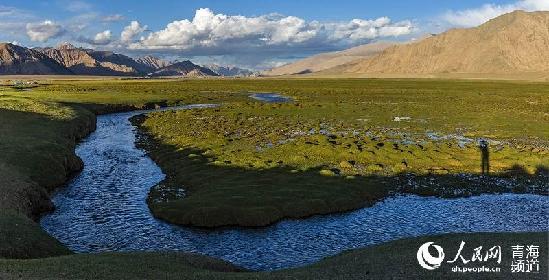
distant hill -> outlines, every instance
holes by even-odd
[[[246,77],[257,76],[258,74],[259,73],[250,70],[237,67],[224,66],[214,65],[206,65],[203,67],[207,67],[220,76],[235,77]]]
[[[81,75],[122,75],[135,76],[145,74],[153,69],[148,66],[140,63],[127,56],[107,51],[97,51],[90,49],[77,48],[67,43],[54,48],[39,48],[33,49],[44,54],[69,69],[72,74]]]
[[[104,76],[184,76],[188,77],[215,76],[220,76],[210,69],[195,64],[190,61],[185,61],[172,63],[150,56],[134,59],[128,56],[108,51],[99,51],[91,49],[79,48],[67,43],[62,44],[57,47],[39,48],[31,49],[7,43],[0,43],[0,75],[81,75]]]
[[[263,72],[260,74],[267,76],[289,75],[296,74],[305,74],[312,73],[324,70],[358,60],[371,57],[381,52],[387,48],[398,44],[394,42],[379,42],[358,46],[347,50],[320,54],[301,60]]]
[[[466,29],[453,29],[441,34],[411,44],[391,47],[376,56],[334,68],[326,71],[333,73],[401,73],[405,74],[448,73],[506,73],[549,72],[549,12],[530,12],[516,11],[493,19],[478,27]]]
[[[177,62],[167,66],[159,69],[155,71],[150,74],[152,76],[186,76],[190,77],[213,76],[218,76],[218,74],[209,69],[205,67],[199,66],[187,60],[188,61]]]
[[[0,74],[23,75],[43,75],[66,74],[71,74],[70,71],[53,59],[38,51],[15,45],[8,43],[0,43]]]

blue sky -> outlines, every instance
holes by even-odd
[[[214,1],[163,1],[135,1],[121,0],[113,1],[59,0],[49,1],[1,0],[0,5],[0,41],[12,42],[31,47],[55,45],[67,41],[79,46],[112,50],[135,56],[151,54],[172,59],[190,58],[199,62],[208,63],[229,64],[251,68],[265,68],[316,53],[343,49],[378,40],[410,40],[428,33],[440,33],[452,27],[469,27],[478,25],[501,14],[517,9],[530,10],[549,10],[549,0],[522,0],[500,1],[468,0],[453,1],[445,0],[374,1],[326,0],[307,1],[303,0],[254,1],[250,0]]]

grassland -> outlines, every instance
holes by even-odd
[[[291,80],[287,81],[246,81],[237,83],[241,91],[274,91],[292,97],[293,103],[273,104],[250,100],[235,100],[216,108],[151,114],[134,120],[143,129],[141,144],[168,175],[167,180],[153,189],[149,197],[149,204],[155,216],[177,224],[211,227],[232,225],[245,226],[263,226],[285,218],[302,218],[312,215],[351,210],[370,204],[394,192],[403,192],[450,197],[471,195],[486,192],[525,192],[535,188],[538,192],[547,193],[548,184],[549,103],[546,98],[549,88],[543,84],[492,82],[382,80]],[[477,141],[482,138],[490,139],[490,165],[492,176],[480,176],[481,156]],[[209,87],[214,88],[224,82],[211,80]]]
[[[196,211],[195,218],[177,222],[208,226],[229,224],[244,225],[265,225],[284,217],[302,217],[313,214],[347,210],[362,206],[398,190],[431,195],[465,195],[489,191],[530,191],[525,185],[537,184],[546,187],[547,145],[549,122],[548,85],[544,83],[400,80],[240,80],[114,81],[44,81],[37,87],[17,91],[7,86],[0,86],[0,258],[51,258],[25,261],[0,260],[0,278],[91,278],[149,278],[160,270],[165,271],[166,278],[208,276],[246,278],[315,278],[332,276],[339,271],[350,279],[361,277],[364,266],[376,268],[369,253],[347,255],[324,262],[316,266],[286,273],[222,275],[215,271],[220,266],[218,261],[179,255],[142,254],[73,255],[64,246],[46,234],[34,221],[44,212],[53,209],[48,195],[82,167],[82,163],[74,154],[75,143],[95,128],[95,114],[186,103],[217,103],[223,105],[216,109],[151,115],[134,121],[141,125],[143,135],[142,144],[168,175],[168,179],[150,193],[151,208],[160,214],[164,205],[174,203],[171,216],[182,210]],[[461,194],[446,185],[434,187],[429,183],[433,178],[456,185],[455,173],[478,173],[480,154],[473,143],[461,148],[453,139],[432,140],[426,131],[446,135],[461,135],[472,138],[487,137],[496,141],[491,154],[493,171],[500,176],[511,176],[518,188],[500,188],[497,184],[487,187],[476,179],[462,181]],[[292,97],[295,102],[288,104],[263,104],[249,100],[247,92],[278,92]],[[403,189],[394,188],[403,180],[402,173],[415,172],[414,186]],[[176,196],[181,187],[188,192],[184,199]],[[406,121],[393,122],[395,116],[412,118]],[[387,254],[401,248],[387,246]],[[407,166],[402,163],[402,154],[407,156]],[[229,134],[219,135],[220,129]]]

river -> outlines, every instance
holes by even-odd
[[[150,188],[165,178],[163,172],[144,152],[135,146],[136,128],[130,123],[129,118],[148,111],[139,111],[98,116],[97,130],[77,146],[76,153],[84,162],[84,169],[62,189],[55,193],[53,200],[57,209],[41,219],[41,227],[75,252],[138,251],[175,250],[200,253],[226,260],[249,269],[260,270],[271,270],[306,265],[343,251],[402,238],[431,234],[458,232],[498,232],[549,231],[549,198],[545,196],[522,194],[483,195],[469,198],[449,199],[412,196],[397,196],[389,198],[370,207],[347,213],[313,217],[305,220],[288,220],[260,229],[230,229],[208,230],[180,227],[153,218],[145,201]],[[212,105],[192,105],[176,109],[190,109]]]

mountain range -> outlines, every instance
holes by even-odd
[[[381,46],[377,43],[362,46],[342,52],[323,54],[280,67],[264,73],[268,75],[285,75],[299,73],[317,75],[346,75],[367,74],[371,76],[377,74],[399,74],[404,76],[408,74],[458,74],[462,73],[483,74],[501,74],[514,76],[524,73],[541,73],[546,76],[549,72],[549,12],[532,12],[516,11],[495,18],[477,27],[472,28],[452,29],[443,33],[405,44]],[[347,55],[357,49],[370,50],[364,57],[355,57]],[[334,59],[338,62],[330,68],[330,61]]]
[[[63,74],[61,75],[71,74],[70,70],[45,54],[39,51],[7,43],[2,43],[0,46],[0,73],[7,74],[35,75],[44,74]]]
[[[91,49],[79,48],[67,43],[62,44],[56,47],[38,48],[28,48],[8,43],[0,43],[0,74],[9,75],[81,75],[104,76],[149,76],[153,77],[172,76],[200,77],[205,76],[251,76],[253,72],[243,69],[232,67],[223,67],[215,66],[215,70],[195,64],[188,60],[184,61],[169,62],[152,56],[147,56],[135,59],[125,55],[107,51],[99,51]]]
[[[250,70],[232,66],[221,66],[213,64],[209,65],[204,66],[207,67],[220,76],[235,77],[249,77],[258,76],[259,74],[260,73],[256,72]]]
[[[549,12],[532,12],[516,11],[495,18],[477,27],[472,28],[452,29],[446,32],[407,43],[387,42],[377,42],[342,51],[321,54],[263,72],[262,76],[297,75],[303,74],[312,75],[374,76],[378,74],[403,75],[432,74],[482,74],[486,73],[516,76],[526,73],[539,73],[549,78]],[[225,67],[214,65],[200,66],[188,61],[169,62],[150,56],[134,59],[128,56],[108,51],[78,48],[66,43],[53,48],[28,48],[8,43],[0,43],[0,74],[25,75],[92,75],[115,76],[186,76],[190,77],[213,76],[257,76],[258,73],[235,67]]]

